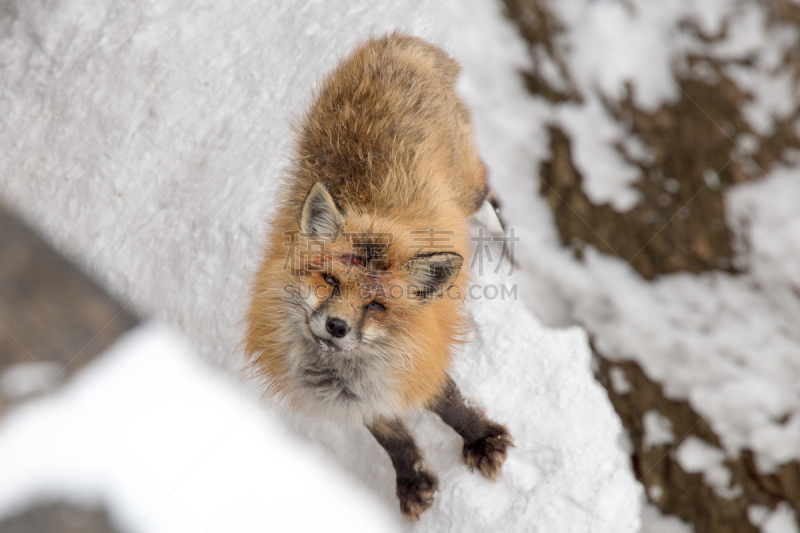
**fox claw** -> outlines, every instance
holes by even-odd
[[[464,460],[472,472],[476,467],[480,472],[491,480],[495,481],[507,456],[507,448],[514,445],[510,435],[504,426],[491,422],[487,430],[487,434],[476,441],[464,444],[463,451]]]
[[[409,480],[403,481],[398,480],[397,493],[400,503],[400,507],[402,514],[414,521],[418,520],[421,513],[428,509],[433,504],[434,498],[434,494],[438,488],[438,481],[435,475],[424,470],[420,470],[414,477]]]

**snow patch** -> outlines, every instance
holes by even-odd
[[[6,368],[0,376],[0,394],[5,399],[11,401],[17,401],[44,391],[53,381],[53,377],[57,376],[63,367],[60,363],[53,361],[45,361],[41,362],[34,362],[18,363]]]
[[[796,520],[796,511],[789,503],[784,501],[779,503],[775,510],[768,515],[761,526],[762,533],[798,533],[799,531]]]
[[[652,409],[643,414],[643,424],[644,428],[643,445],[645,451],[655,446],[660,446],[670,444],[675,441],[675,437],[671,421],[656,410]]]
[[[626,133],[616,121],[612,119],[596,96],[588,96],[586,103],[580,106],[565,104],[559,108],[558,113],[561,125],[572,142],[572,152],[574,164],[584,179],[582,185],[585,192],[592,201],[599,204],[610,203],[615,210],[623,212],[632,208],[641,200],[641,192],[631,187],[639,176],[638,168],[627,163],[614,147],[617,142],[621,142],[626,137]]]
[[[684,522],[677,517],[662,514],[659,508],[650,504],[645,504],[642,509],[642,528],[639,533],[693,533],[694,529],[691,525]]]
[[[609,377],[613,390],[618,394],[628,394],[632,389],[624,371],[621,367],[613,366],[609,370]]]
[[[796,512],[789,503],[784,501],[779,503],[774,510],[770,510],[768,507],[754,504],[749,506],[747,510],[749,521],[760,529],[764,533],[798,533],[797,523],[795,517]]]
[[[743,489],[739,486],[731,487],[731,471],[723,464],[726,457],[724,451],[711,445],[694,435],[690,435],[671,453],[685,471],[689,473],[701,473],[706,484],[714,488],[715,492],[722,497],[729,499],[733,499],[741,495]]]

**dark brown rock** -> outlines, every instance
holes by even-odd
[[[107,347],[118,337],[137,323],[138,319],[127,307],[118,303],[15,216],[0,206],[0,377],[8,369],[20,364],[32,364],[46,372],[45,382],[50,382],[49,390],[56,387]],[[12,397],[0,390],[0,414],[11,401],[24,398]]]
[[[113,526],[104,508],[94,508],[78,506],[62,502],[55,502],[36,505],[0,522],[0,533],[118,533],[119,529]]]

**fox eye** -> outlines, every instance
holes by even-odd
[[[330,275],[326,275],[325,277],[324,275],[324,281],[328,284],[335,287],[337,284],[338,286],[338,281],[335,277]]]
[[[366,306],[369,310],[380,311],[385,311],[386,309],[384,305],[378,302],[372,302]]]

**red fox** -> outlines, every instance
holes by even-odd
[[[480,410],[465,402],[447,371],[455,344],[461,342],[466,329],[464,299],[468,270],[462,261],[468,254],[468,220],[489,196],[485,167],[475,148],[468,113],[453,89],[460,66],[440,49],[416,37],[395,33],[363,42],[328,75],[316,92],[309,110],[294,128],[296,138],[293,162],[287,174],[263,260],[257,272],[248,313],[245,352],[255,371],[266,378],[267,388],[297,410],[336,421],[364,423],[390,457],[396,472],[401,513],[414,520],[431,505],[439,481],[426,467],[422,454],[400,417],[423,407],[436,413],[463,438],[463,457],[468,466],[495,480],[512,442],[507,428],[486,418]]]

